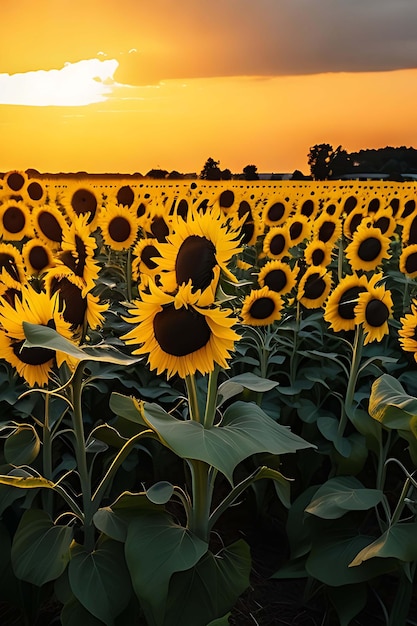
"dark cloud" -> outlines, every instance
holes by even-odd
[[[119,82],[142,85],[172,78],[256,75],[294,75],[330,72],[356,72],[417,68],[417,0],[226,0],[183,0],[176,2],[169,0],[109,0],[104,3],[97,0],[76,0],[60,5],[60,11],[51,12],[52,0],[39,0],[36,4],[41,19],[37,19],[36,29],[19,19],[19,11],[27,10],[33,0],[22,0],[18,3],[9,3],[0,28],[0,71],[9,73],[61,66],[66,61],[73,62],[96,55],[99,50],[118,59],[120,64],[115,77]],[[136,53],[127,54],[130,48],[138,49]]]

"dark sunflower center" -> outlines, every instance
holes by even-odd
[[[320,227],[318,235],[319,240],[323,242],[323,243],[327,243],[331,238],[333,235],[335,231],[336,226],[334,222],[332,221],[324,221],[322,225]]]
[[[25,179],[22,174],[21,174],[17,172],[12,172],[7,178],[7,184],[11,190],[16,191],[17,191],[21,190],[24,184],[25,180]]]
[[[356,206],[358,201],[356,197],[354,196],[349,196],[346,200],[344,204],[344,210],[348,215]]]
[[[33,247],[30,251],[29,256],[29,260],[30,264],[35,270],[39,272],[48,265],[49,260],[47,252],[43,246],[38,245]]]
[[[157,267],[157,262],[153,261],[153,257],[159,257],[161,256],[159,252],[154,245],[148,245],[143,248],[140,256],[141,260],[146,266],[148,269],[152,270]]]
[[[86,300],[82,297],[81,290],[67,279],[66,277],[59,279],[54,279],[51,286],[51,290],[52,294],[59,292],[59,299],[64,311],[62,314],[65,321],[75,328],[83,324],[85,314],[87,307]]]
[[[97,208],[97,200],[95,196],[91,191],[84,189],[79,189],[74,192],[71,201],[71,205],[74,211],[78,215],[87,213],[91,213],[87,223],[91,223],[95,215]]]
[[[217,265],[216,256],[216,249],[213,243],[206,238],[196,235],[191,235],[184,240],[179,249],[177,256],[175,269],[177,284],[188,283],[190,279],[195,290],[201,289],[202,290],[209,286],[213,276],[213,268]]]
[[[316,248],[313,252],[311,256],[312,261],[312,265],[316,266],[322,264],[324,260],[325,256],[325,251],[320,248]]]
[[[109,223],[108,229],[109,235],[112,240],[116,242],[123,242],[127,240],[130,236],[132,231],[131,226],[128,220],[122,216],[115,216]]]
[[[408,255],[405,262],[405,267],[406,273],[411,274],[412,274],[417,271],[417,252],[415,252]]]
[[[62,242],[62,229],[58,221],[54,215],[49,212],[44,211],[40,213],[38,217],[38,224],[40,229],[45,236],[52,241],[57,242]]]
[[[410,199],[405,202],[404,209],[402,213],[402,218],[404,218],[410,215],[414,212],[416,205],[415,201],[414,199]]]
[[[15,280],[20,282],[20,279],[15,260],[12,256],[8,254],[3,252],[4,253],[0,253],[0,270],[5,269],[10,276]]]
[[[353,235],[362,221],[364,215],[357,213],[352,218],[349,225],[349,230],[351,234],[352,235]]]
[[[18,233],[23,230],[26,220],[25,216],[23,212],[20,208],[14,206],[10,206],[5,212],[3,216],[3,222],[5,229],[9,232],[14,234]]]
[[[409,231],[408,240],[408,244],[416,244],[417,242],[417,217],[414,217],[412,220]]]
[[[309,217],[313,214],[314,210],[314,202],[310,199],[306,199],[303,203],[301,207],[301,214],[306,215],[304,216]]]
[[[27,190],[29,197],[34,201],[38,201],[42,198],[43,194],[43,189],[41,185],[36,181],[34,181],[28,184]]]
[[[230,190],[225,190],[220,194],[219,203],[222,208],[229,208],[233,205],[235,197],[234,192]]]
[[[186,199],[182,198],[178,203],[176,209],[176,214],[184,219],[185,219],[188,213],[188,203]]]
[[[120,188],[117,193],[117,203],[126,206],[130,207],[133,203],[134,199],[134,192],[130,186],[129,185],[125,185]]]
[[[386,233],[390,225],[390,220],[387,216],[383,216],[374,222],[374,226],[380,230],[382,234]]]
[[[366,262],[374,261],[377,258],[381,251],[382,247],[380,240],[376,237],[371,236],[367,238],[361,242],[358,248],[358,257],[362,260]]]
[[[383,325],[387,320],[389,316],[389,309],[381,300],[377,299],[373,299],[369,301],[366,307],[365,317],[366,321],[370,326],[375,327],[379,327]]]
[[[154,322],[154,328],[155,338],[162,350],[166,353],[173,356],[178,357],[186,356],[195,352],[204,347],[209,342],[211,335],[210,329],[204,316],[193,309],[189,308],[185,308],[175,309],[173,304],[165,307],[155,315]]]
[[[142,202],[140,202],[137,208],[136,213],[137,217],[139,218],[143,216],[146,212],[146,204]]]
[[[298,221],[294,221],[291,225],[289,229],[289,232],[291,240],[294,240],[298,238],[302,233],[303,228],[303,224]]]
[[[272,254],[274,255],[278,255],[282,253],[285,249],[286,245],[286,240],[284,236],[280,233],[275,235],[271,238],[271,239],[269,247]]]
[[[347,319],[351,320],[355,318],[354,310],[358,300],[359,293],[365,291],[365,287],[354,286],[346,290],[342,295],[339,302],[338,307],[338,313],[343,319]]]
[[[270,206],[267,213],[267,218],[272,222],[276,222],[280,221],[283,217],[285,213],[286,208],[284,204],[281,202],[277,202]]]
[[[241,242],[245,245],[249,244],[253,237],[255,229],[255,225],[253,221],[251,213],[250,212],[247,216],[241,229],[242,235]]]
[[[324,280],[319,273],[312,273],[307,279],[305,284],[304,291],[304,296],[308,299],[314,300],[321,297],[325,291],[326,285]]]
[[[271,298],[265,297],[260,297],[254,301],[250,308],[250,314],[252,318],[257,319],[266,319],[271,316],[274,311],[275,307],[275,303]]]
[[[380,200],[377,198],[373,198],[369,203],[368,208],[368,212],[377,212],[380,206]]]
[[[169,228],[165,221],[163,217],[155,217],[152,222],[150,229],[152,235],[156,238],[158,242],[162,243],[166,241],[166,238],[169,234]]]
[[[272,291],[278,292],[282,291],[286,286],[288,281],[287,280],[287,276],[285,272],[281,269],[271,270],[265,277],[264,280],[265,285],[269,287]]]

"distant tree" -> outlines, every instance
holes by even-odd
[[[259,180],[259,175],[257,171],[257,166],[252,164],[248,164],[250,165],[246,165],[243,169],[243,179],[249,181],[255,180]]]
[[[227,169],[221,170],[221,180],[231,180],[232,178],[232,173],[230,169],[226,168]]]
[[[297,168],[293,173],[291,177],[291,180],[296,180],[294,181],[301,180],[307,180],[312,178],[308,176],[306,176],[299,170]]]
[[[183,178],[183,174],[175,170],[172,171],[168,173],[170,174],[167,175],[167,179],[181,179]]]
[[[321,144],[317,144],[310,148],[308,155],[308,164],[310,167],[311,174],[314,180],[325,180],[329,178],[330,172],[330,165],[334,151],[333,147],[329,144],[323,143]]]
[[[168,172],[167,170],[159,169],[155,168],[157,169],[151,169],[151,170],[147,172],[146,177],[156,179],[164,179],[168,176]]]
[[[201,169],[200,177],[201,179],[210,180],[221,180],[221,176],[222,172],[219,167],[220,161],[216,161],[210,157],[206,161],[202,170]]]

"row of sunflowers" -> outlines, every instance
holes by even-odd
[[[5,440],[0,481],[0,544],[6,527],[11,570],[19,581],[43,588],[54,583],[54,593],[62,607],[61,623],[167,625],[207,626],[234,623],[231,609],[250,583],[250,554],[240,541],[215,553],[212,531],[250,486],[256,495],[252,508],[272,512],[287,528],[287,562],[273,576],[310,578],[323,588],[342,626],[366,608],[370,581],[381,580],[380,604],[387,575],[399,594],[382,611],[400,626],[412,601],[417,554],[409,539],[416,530],[415,508],[417,448],[414,405],[417,340],[417,196],[415,183],[374,182],[260,182],[154,181],[101,177],[34,177],[18,170],[5,173],[0,181],[0,400],[5,408],[1,429]],[[118,600],[108,603],[110,573],[99,558],[119,570]],[[156,440],[180,461],[175,470],[153,447]],[[55,533],[55,548],[46,554],[47,533]],[[56,503],[57,495],[69,506],[69,512]],[[153,458],[151,471],[142,457]]]

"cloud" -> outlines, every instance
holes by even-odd
[[[113,77],[119,63],[114,59],[102,61],[94,58],[73,63],[66,63],[61,69],[31,71],[23,73],[11,74],[0,74],[0,104],[7,105],[52,106],[81,106],[104,101],[112,91]]]

